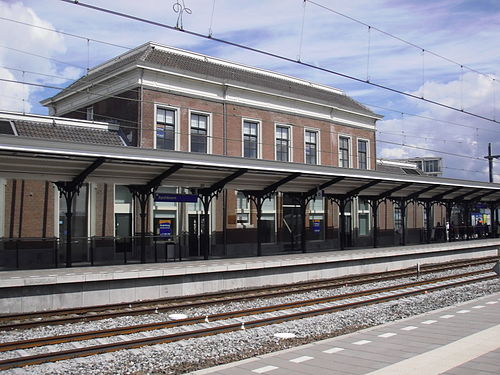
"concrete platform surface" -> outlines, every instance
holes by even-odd
[[[438,263],[462,259],[468,259],[499,255],[500,239],[480,240],[386,248],[369,248],[309,253],[284,254],[271,256],[158,263],[32,270],[0,271],[0,312],[8,314],[133,302],[143,300],[155,300],[163,298],[216,293],[238,289],[252,288],[334,278],[350,275],[389,271],[415,267],[419,264]]]
[[[486,239],[479,240],[392,247],[378,248],[370,248],[328,251],[302,254],[302,253],[256,257],[202,260],[160,263],[134,264],[105,266],[9,271],[0,271],[0,288],[63,284],[101,281],[126,280],[156,277],[163,277],[180,276],[212,273],[245,271],[270,268],[279,268],[333,263],[415,255],[424,255],[429,258],[435,253],[450,253],[450,259],[457,259],[456,253],[461,250],[474,249],[477,257],[491,255],[491,251],[488,247],[500,247],[500,239]]]
[[[500,375],[500,293],[461,304],[364,330],[355,333],[321,341],[298,347],[192,373],[198,375],[212,374],[225,375],[263,374],[278,375],[328,374],[357,375],[365,374],[374,375]]]

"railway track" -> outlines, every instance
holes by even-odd
[[[407,283],[390,287],[371,289],[353,293],[320,298],[283,304],[229,312],[208,316],[195,317],[173,321],[133,326],[99,331],[85,332],[73,335],[50,337],[0,344],[0,351],[10,351],[49,345],[73,342],[140,332],[147,332],[147,337],[132,339],[123,339],[118,342],[113,342],[97,345],[87,345],[81,344],[76,348],[39,354],[17,357],[0,361],[0,370],[104,353],[150,345],[172,342],[186,339],[211,335],[279,323],[291,320],[314,316],[388,301],[405,297],[497,278],[497,274],[491,271],[477,271],[437,279]],[[179,332],[165,334],[162,329],[183,326]]]
[[[287,295],[288,294],[305,292],[351,285],[356,285],[412,276],[419,274],[424,274],[486,264],[498,261],[500,257],[487,257],[473,260],[456,261],[444,264],[424,265],[403,270],[392,271],[324,280],[269,287],[249,289],[211,294],[137,302],[69,309],[17,314],[6,314],[0,315],[0,330],[23,329],[49,325],[58,325],[85,321],[115,318],[121,316],[126,316],[157,313],[180,309],[206,306],[210,304],[236,302],[259,298],[261,299]]]

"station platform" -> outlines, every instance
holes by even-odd
[[[311,253],[299,253],[257,257],[140,264],[13,271],[0,271],[0,310],[4,313],[15,313],[99,305],[211,293],[222,291],[282,284],[339,277],[356,274],[378,272],[414,267],[418,264],[438,263],[461,259],[468,259],[499,255],[500,239],[484,239],[458,242],[379,248],[371,248],[328,251]]]
[[[197,375],[253,375],[257,374],[284,375],[328,374],[357,375],[365,374],[374,375],[471,375],[475,374],[488,375],[498,375],[500,371],[500,292],[471,301],[354,333],[262,356],[194,372]]]

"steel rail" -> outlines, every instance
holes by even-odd
[[[120,327],[102,330],[97,330],[71,334],[54,336],[50,336],[12,342],[0,343],[0,352],[22,349],[79,341],[122,335],[175,327],[181,325],[189,325],[211,321],[224,320],[276,311],[284,310],[330,302],[342,300],[346,300],[359,297],[419,286],[466,277],[474,276],[491,272],[491,270],[478,271],[470,272],[427,280],[413,282],[384,287],[368,289],[360,291],[287,303],[271,305],[248,309],[231,311],[204,316],[199,316],[182,319]]]
[[[263,298],[294,293],[298,291],[306,291],[324,289],[341,285],[354,285],[416,274],[415,267],[405,269],[381,272],[323,280],[306,281],[306,282],[258,288],[252,288],[236,291],[227,291],[200,295],[124,303],[94,306],[86,308],[75,308],[18,314],[0,314],[0,322],[7,322],[7,324],[0,324],[0,330],[32,328],[33,327],[51,324],[55,325],[71,323],[78,321],[105,319],[132,315],[147,314],[174,309],[203,306],[209,304],[247,300],[257,298]],[[457,261],[441,264],[421,265],[420,270],[421,274],[459,268],[469,266],[486,264],[500,260],[497,255],[483,258]],[[49,316],[63,316],[57,318],[41,320],[37,319]],[[16,320],[19,323],[8,323]],[[68,317],[68,315],[77,315]]]
[[[163,343],[167,343],[186,339],[207,336],[227,332],[241,330],[241,323],[226,324],[227,325],[165,335],[136,339],[124,342],[113,343],[49,353],[41,354],[10,359],[0,361],[0,370],[4,370],[16,367],[21,367],[55,361],[99,354]],[[498,278],[497,274],[468,280],[464,280],[444,285],[430,286],[429,288],[407,291],[387,296],[371,298],[361,301],[350,302],[342,305],[328,306],[317,309],[292,313],[280,316],[258,319],[245,322],[245,328],[251,328],[274,324],[292,320],[324,314],[388,301],[396,299],[442,289]]]
[[[285,285],[274,286],[265,288],[256,288],[203,295],[192,296],[180,298],[109,305],[103,305],[95,307],[59,310],[21,314],[12,314],[0,316],[0,321],[19,321],[15,323],[0,324],[0,330],[24,329],[48,325],[58,325],[86,321],[114,318],[121,316],[127,316],[163,312],[178,309],[198,307],[219,303],[235,302],[260,298],[267,298],[302,292],[331,288],[348,285],[357,285],[372,282],[383,281],[401,277],[413,276],[417,273],[415,267],[407,269],[383,272],[354,276]],[[432,265],[421,265],[420,274],[459,268],[467,266],[487,264],[498,261],[500,257],[495,256],[477,259]],[[63,317],[48,319],[38,319],[39,317],[63,315]]]

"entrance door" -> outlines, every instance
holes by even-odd
[[[124,238],[132,236],[131,235],[132,223],[132,215],[129,213],[116,213],[115,216],[115,235],[118,237]]]
[[[204,230],[204,216],[201,214],[188,214],[188,227],[189,237],[188,241],[189,247],[189,256],[198,256],[202,255],[207,248],[208,244],[204,240],[203,236]]]
[[[292,250],[298,249],[300,241],[300,237],[302,229],[302,219],[300,209],[300,207],[296,206],[283,206],[283,212],[284,228],[288,235],[284,239],[285,242],[289,242]]]
[[[199,256],[199,239],[200,229],[199,231],[200,223],[200,215],[196,214],[188,214],[188,229],[189,235],[188,240],[189,252],[189,256]]]

